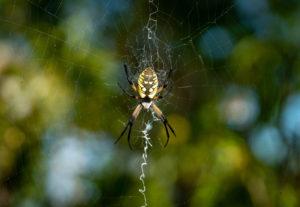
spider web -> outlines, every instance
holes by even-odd
[[[135,107],[136,103],[124,96],[116,85],[119,80],[124,87],[128,84],[122,66],[124,62],[128,65],[132,79],[135,83],[139,73],[148,66],[155,69],[159,79],[159,83],[163,83],[170,69],[174,69],[170,84],[176,93],[171,92],[166,99],[160,101],[158,105],[167,116],[176,111],[185,112],[180,106],[192,107],[199,104],[192,98],[198,94],[193,94],[190,89],[195,88],[199,94],[203,93],[203,99],[214,94],[224,86],[224,75],[230,80],[231,72],[228,66],[221,66],[223,61],[215,61],[210,54],[227,48],[225,44],[211,49],[204,57],[199,50],[199,39],[210,28],[230,22],[238,24],[231,13],[235,8],[235,3],[226,0],[216,1],[189,1],[184,8],[177,7],[178,0],[172,4],[151,0],[147,2],[121,2],[116,0],[79,2],[63,0],[57,1],[13,0],[15,1],[3,1],[0,18],[2,42],[0,46],[9,61],[0,63],[9,66],[8,73],[0,70],[5,79],[0,88],[14,89],[8,99],[13,100],[7,114],[10,125],[22,128],[34,118],[38,125],[24,127],[25,146],[20,153],[16,173],[8,173],[4,180],[4,186],[8,186],[15,192],[16,182],[20,182],[20,194],[14,201],[16,205],[31,206],[39,206],[46,203],[52,206],[70,206],[85,203],[92,206],[94,201],[107,206],[127,206],[135,200],[138,205],[142,203],[140,195],[136,193],[139,186],[137,182],[140,171],[137,163],[141,162],[139,149],[144,149],[143,158],[147,157],[148,146],[152,144],[156,153],[164,146],[165,134],[157,135],[162,123],[151,113],[142,113],[133,126],[132,142],[137,151],[130,152],[124,139],[116,147],[112,144]],[[105,180],[111,180],[121,189],[116,189]],[[180,10],[186,13],[186,19],[180,19]],[[224,71],[219,79],[215,69]],[[149,131],[151,140],[143,141]],[[149,163],[155,163],[156,157],[152,157]],[[35,199],[43,191],[42,199]],[[158,121],[150,131],[153,121]],[[142,167],[142,179],[146,178]],[[146,181],[142,180],[144,191]],[[143,166],[148,162],[144,159]],[[30,148],[35,149],[29,153]]]

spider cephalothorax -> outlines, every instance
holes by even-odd
[[[130,143],[130,138],[131,130],[133,123],[139,114],[142,108],[149,110],[150,106],[155,113],[163,122],[166,131],[167,137],[167,141],[165,147],[167,146],[169,140],[169,136],[168,127],[169,127],[173,134],[176,136],[174,131],[163,114],[160,110],[152,101],[154,99],[161,99],[165,97],[170,91],[163,96],[155,96],[168,86],[168,83],[172,72],[171,68],[165,83],[158,90],[158,78],[156,74],[153,69],[149,67],[144,70],[139,76],[138,81],[138,90],[134,83],[130,79],[128,74],[128,70],[126,64],[124,64],[124,67],[127,78],[128,81],[134,91],[139,93],[139,96],[131,95],[124,89],[119,85],[123,92],[128,95],[128,96],[137,100],[141,100],[141,101],[136,108],[133,113],[129,121],[120,136],[115,142],[116,144],[120,140],[129,126],[128,139],[129,146],[132,150]]]

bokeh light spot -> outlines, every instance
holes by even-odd
[[[296,138],[300,138],[300,94],[295,94],[288,97],[286,103],[284,104],[283,111],[281,117],[281,125],[286,138],[291,142]]]
[[[219,111],[221,119],[230,127],[234,129],[241,130],[246,128],[252,124],[256,120],[260,110],[258,100],[256,93],[252,90],[248,88],[237,86],[231,86],[226,92],[223,98],[219,107]]]
[[[230,34],[225,28],[221,27],[212,27],[203,34],[199,42],[199,45],[204,54],[209,57],[213,59],[220,60],[227,58],[231,53],[233,46],[233,42],[232,38]]]
[[[287,148],[282,139],[278,130],[278,129],[273,126],[267,125],[263,126],[259,126],[252,131],[249,141],[250,147],[254,155],[264,163],[268,165],[273,165],[281,163],[283,161],[287,154]]]

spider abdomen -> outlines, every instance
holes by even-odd
[[[141,97],[141,98],[150,97],[148,98],[153,98],[157,92],[158,82],[157,76],[153,69],[152,69],[149,67],[148,66],[140,75],[138,81],[138,91]]]

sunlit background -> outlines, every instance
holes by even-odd
[[[0,0],[0,206],[37,207],[144,206],[144,197],[138,190],[143,187],[140,180],[143,146],[142,132],[150,119],[153,127],[149,134],[152,146],[148,152],[145,183],[148,206],[157,207],[187,206],[194,207],[240,206],[271,207],[275,206],[290,207],[300,206],[300,4],[298,0],[209,0],[172,1],[162,0],[152,3],[145,0],[86,0]],[[166,136],[162,123],[144,110],[135,122],[131,140],[134,150],[130,150],[127,143],[127,133],[117,145],[113,144],[123,130],[138,102],[124,95],[117,85],[118,82],[132,93],[126,79],[122,63],[127,63],[134,83],[144,67],[151,66],[158,72],[160,84],[164,81],[170,67],[174,70],[170,83],[171,93],[164,99],[156,102],[178,135],[170,137],[169,145],[165,148]],[[152,39],[148,38],[149,32],[153,33]]]

